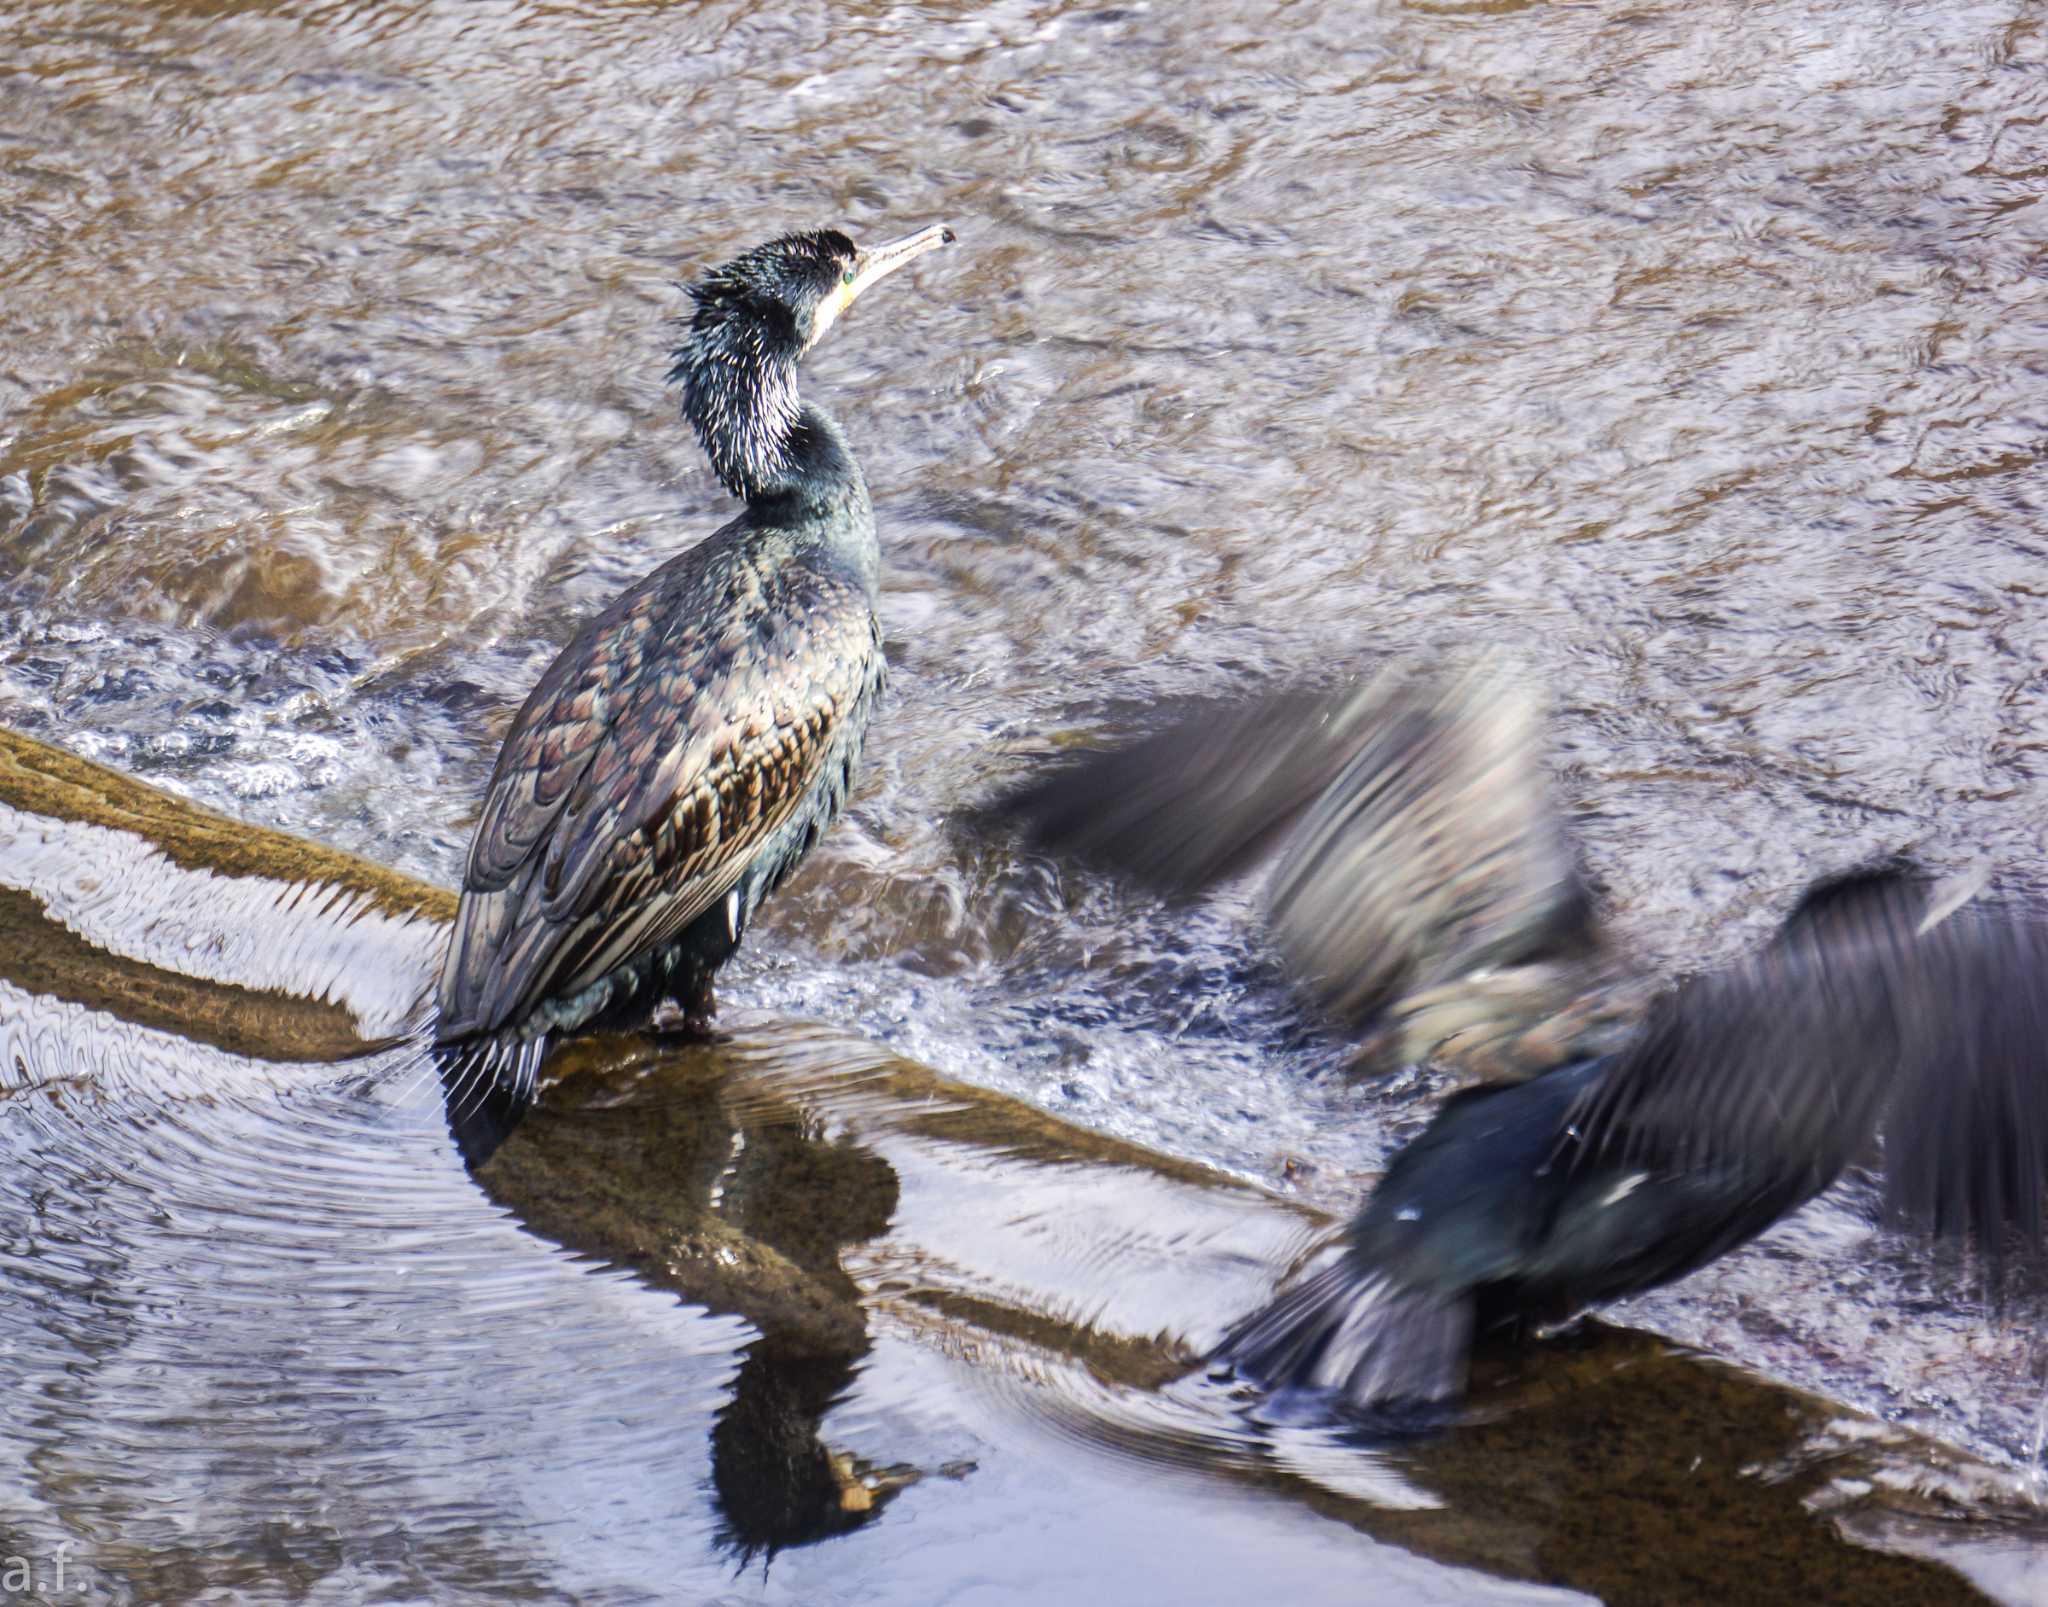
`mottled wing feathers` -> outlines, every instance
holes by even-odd
[[[1509,674],[1490,664],[1455,677],[1390,672],[1368,683],[1326,692],[1290,689],[1233,704],[1203,705],[1130,745],[1061,764],[999,803],[998,811],[1023,820],[1038,845],[1103,863],[1160,892],[1192,892],[1278,853],[1266,903],[1274,936],[1307,991],[1354,1026],[1371,1023],[1396,994],[1593,941],[1588,904],[1540,773],[1539,710]]]
[[[1897,1218],[1949,1237],[1968,1236],[1995,1250],[2008,1229],[2039,1242],[2048,1172],[2048,932],[2032,923],[1969,907],[1943,916],[1923,879],[1901,866],[1826,882],[1808,896],[1769,945],[1737,966],[1683,983],[1653,1008],[1642,1032],[1572,1117],[1591,1154],[1617,1152],[1673,1166],[1735,1159],[1769,1174],[1800,1167],[1825,1180],[1853,1161],[1882,1126],[1888,1201]]]
[[[615,739],[610,729],[616,709],[606,687],[617,686],[620,704],[645,683],[646,664],[664,640],[662,571],[655,572],[586,626],[551,664],[524,703],[500,751],[468,857],[464,892],[491,892],[505,887],[526,866],[529,854],[546,840],[603,747],[608,764],[593,781],[597,797],[615,786],[618,772],[668,734],[651,726],[638,733],[639,741]]]
[[[442,1037],[491,1030],[519,1018],[541,999],[573,993],[668,942],[725,895],[772,833],[789,819],[821,771],[832,732],[863,695],[879,658],[879,638],[864,591],[850,578],[811,565],[756,563],[716,537],[623,594],[572,642],[527,699],[502,750],[472,849],[442,994]]]

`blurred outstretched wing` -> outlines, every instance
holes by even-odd
[[[1914,1046],[1885,1118],[1887,1202],[1894,1219],[1946,1238],[1965,1237],[1996,1251],[2000,1232],[2015,1233],[2031,1248],[2043,1240],[2044,1188],[2048,1188],[2048,933],[2037,926],[1963,912],[1929,932],[1918,955],[1928,1012],[1917,1019]]]
[[[1369,1025],[1396,996],[1498,966],[1595,945],[1588,903],[1540,773],[1540,709],[1506,671],[1490,663],[1453,677],[1390,671],[1367,683],[1329,691],[1293,688],[1238,702],[1181,709],[1161,730],[1128,745],[1061,763],[997,803],[997,812],[1022,821],[1037,846],[1100,863],[1160,892],[1189,894],[1277,855],[1266,904],[1275,939],[1304,988],[1322,1005],[1355,1026]]]
[[[1369,708],[1351,713],[1364,738],[1291,835],[1267,890],[1269,917],[1277,942],[1304,984],[1330,1013],[1355,1024],[1367,1024],[1396,994],[1418,992],[1486,971],[1596,947],[1590,905],[1541,772],[1541,705],[1499,665],[1488,663],[1453,676],[1383,682]]]
[[[1052,763],[1037,777],[997,801],[995,813],[1022,821],[1037,846],[1102,866],[1160,894],[1190,895],[1247,870],[1272,851],[1286,831],[1344,769],[1365,735],[1357,716],[1368,709],[1372,687],[1337,695],[1290,688],[1240,702],[1202,702],[1177,705],[1159,730],[1114,749],[1084,752]]]
[[[1642,1032],[1572,1115],[1588,1154],[1617,1152],[1685,1166],[1734,1157],[1772,1173],[1805,1168],[1831,1179],[1883,1128],[1887,1204],[1897,1221],[1946,1237],[1967,1237],[1994,1254],[2009,1231],[2039,1242],[2048,1172],[2048,928],[1974,907],[1949,910],[1939,892],[1907,867],[1894,865],[1825,882],[1811,890],[1768,946],[1736,966],[1683,983],[1653,1008]]]

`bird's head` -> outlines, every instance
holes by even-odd
[[[920,256],[955,239],[950,228],[935,225],[866,250],[835,229],[781,235],[718,267],[688,289],[696,307],[669,378],[683,387],[683,407],[723,483],[737,495],[751,496],[774,482],[785,440],[797,420],[796,365],[868,287]]]

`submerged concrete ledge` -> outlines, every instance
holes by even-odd
[[[826,1411],[863,1394],[863,1362],[881,1337],[934,1349],[988,1377],[987,1439],[1015,1432],[1013,1412],[1052,1425],[1076,1447],[1276,1494],[1382,1540],[1455,1565],[1593,1592],[1609,1602],[1882,1600],[1910,1604],[1984,1599],[1953,1570],[1900,1552],[1951,1553],[1984,1525],[1987,1509],[1917,1494],[1931,1468],[1970,1477],[1959,1457],[1840,1410],[1642,1336],[1588,1323],[1563,1339],[1483,1356],[1470,1421],[1441,1436],[1369,1447],[1258,1423],[1241,1400],[1194,1368],[1199,1351],[1328,1225],[1318,1214],[1205,1168],[1084,1130],[816,1023],[739,1016],[722,1042],[677,1051],[639,1038],[587,1039],[555,1054],[545,1100],[477,1181],[532,1232],[760,1330],[713,1432],[717,1499],[746,1544],[792,1545],[885,1517],[894,1492],[925,1476],[971,1477],[971,1469],[862,1464],[818,1438]],[[193,1043],[196,1068],[258,1061],[299,1085],[422,1083],[405,1037],[419,1028],[453,895],[336,850],[220,816],[34,740],[0,730],[0,1013],[48,1031],[107,1036],[98,1064],[119,1050],[110,1022]],[[45,1082],[10,1073],[0,1102],[59,1097]]]

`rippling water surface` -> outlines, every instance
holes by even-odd
[[[2048,20],[2031,4],[1233,5],[1137,7],[528,3],[0,3],[0,720],[234,813],[451,883],[498,740],[524,692],[582,617],[729,512],[661,383],[684,278],[774,231],[834,222],[865,238],[944,219],[961,241],[862,302],[806,369],[857,445],[881,520],[892,681],[856,806],[766,916],[725,991],[735,1005],[831,1022],[1085,1124],[1340,1207],[1423,1114],[1426,1087],[1354,1082],[1273,981],[1240,900],[1186,919],[962,839],[947,822],[1051,739],[1133,729],[1151,700],[1269,672],[1504,644],[1554,691],[1559,779],[1609,917],[1651,967],[1682,970],[1749,944],[1809,873],[1909,845],[1939,867],[1991,855],[2025,896],[2044,884],[2043,380],[2048,350]],[[6,1371],[18,1476],[63,1486],[66,1437],[81,1414],[136,1445],[131,1485],[106,1484],[70,1532],[165,1555],[184,1543],[286,1557],[304,1534],[395,1532],[412,1501],[488,1532],[442,1576],[478,1591],[636,1591],[697,1544],[704,1415],[730,1382],[734,1321],[678,1327],[672,1299],[584,1267],[484,1208],[425,1122],[366,1139],[361,1102],[320,1083],[302,1106],[206,1101],[161,1124],[12,1113]],[[2040,1388],[2028,1333],[1965,1308],[1868,1233],[1850,1195],[1627,1315],[2017,1469],[2039,1464]],[[365,1491],[356,1517],[258,1488],[282,1454]],[[636,1343],[655,1348],[610,1413],[549,1383]],[[858,1597],[826,1550],[743,1588]],[[553,1468],[516,1532],[472,1472]],[[303,1565],[342,1592],[379,1588],[375,1552],[336,1563]],[[178,1540],[194,1491],[245,1525]],[[1290,1532],[1304,1579],[1330,1542],[1303,1516]],[[1073,1487],[1121,1500],[1132,1480],[1108,1462]],[[965,1562],[930,1599],[983,1600]],[[92,1291],[93,1321],[67,1330],[62,1291]],[[202,1418],[245,1438],[163,1433]],[[433,1299],[369,1300],[429,1278]],[[208,1175],[202,1210],[174,1180]]]

